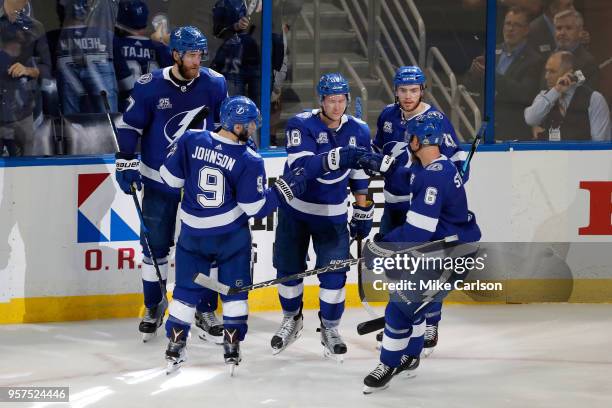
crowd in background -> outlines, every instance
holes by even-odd
[[[58,150],[46,148],[41,141],[56,138],[58,123],[85,125],[87,118],[105,113],[100,91],[106,91],[112,112],[118,114],[128,107],[127,99],[136,79],[141,75],[173,63],[172,55],[166,44],[171,27],[167,17],[149,9],[150,2],[139,0],[54,0],[59,26],[48,31],[36,17],[37,11],[28,0],[0,0],[0,155],[17,156],[55,154]],[[607,55],[593,54],[589,49],[599,30],[590,30],[573,0],[499,0],[499,43],[496,50],[496,140],[587,140],[610,141],[610,115],[607,100],[611,94],[600,74],[610,61]],[[246,94],[259,105],[261,74],[260,26],[261,3],[238,0],[211,0],[211,26],[203,29],[214,36],[206,64],[226,77],[230,94]],[[448,1],[440,0],[422,5],[416,0],[429,27],[428,40],[442,48],[453,69],[483,106],[484,56],[476,56],[475,52],[483,53],[484,23],[482,16],[484,0],[462,0],[460,7],[466,13],[452,15],[459,25],[462,17],[470,28],[461,42],[460,55],[453,54],[458,48],[449,35],[436,32],[436,22],[443,25],[438,8]],[[287,43],[288,33],[302,6],[301,2],[290,0],[273,1],[275,8],[285,7],[285,16],[273,22],[272,115],[280,102],[283,82],[288,74]],[[471,54],[476,57],[470,62],[465,58]]]

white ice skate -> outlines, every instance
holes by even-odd
[[[214,312],[196,312],[195,319],[195,325],[202,330],[199,336],[200,339],[206,341],[216,344],[221,345],[224,343],[223,336],[223,327],[222,323],[218,320]]]
[[[167,298],[164,295],[161,301],[158,305],[151,308],[146,308],[144,317],[143,318],[139,325],[139,331],[142,336],[142,341],[146,343],[147,342],[156,336],[157,330],[162,324],[165,313],[168,306]]]
[[[301,331],[303,328],[303,316],[300,309],[300,313],[295,316],[284,316],[279,328],[271,340],[272,353],[275,355],[279,353],[285,349],[301,336]]]

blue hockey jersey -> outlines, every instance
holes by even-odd
[[[211,110],[204,122],[197,127],[213,130],[217,127],[220,120],[220,107],[227,94],[226,82],[223,76],[208,68],[201,68],[199,76],[186,85],[177,84],[170,76],[171,66],[142,76],[137,82],[129,99],[129,105],[118,124],[120,150],[125,153],[134,153],[137,146],[138,138],[141,137],[141,162],[140,171],[143,177],[143,183],[147,186],[169,191],[159,175],[159,169],[165,158],[170,144],[184,133],[190,123],[204,104]]]
[[[380,114],[377,123],[377,133],[372,144],[374,149],[380,153],[395,157],[399,167],[410,168],[412,164],[410,152],[405,137],[408,121],[413,120],[416,115],[406,121],[402,117],[401,110],[398,104],[389,104]],[[402,182],[402,175],[397,171],[385,176],[384,194],[386,207],[393,210],[402,210],[407,211],[409,206],[409,186]],[[444,140],[440,147],[441,153],[450,159],[459,168],[463,166],[468,154],[459,147],[455,131],[449,120],[440,112],[444,117]],[[438,110],[427,104],[427,109],[420,114]],[[464,182],[468,180],[469,172],[464,175]]]
[[[184,195],[181,203],[180,216],[182,223],[182,231],[194,235],[215,235],[230,232],[246,224],[251,216],[259,218],[266,216],[279,206],[279,198],[275,192],[266,187],[266,176],[263,160],[260,155],[245,144],[234,142],[213,132],[192,130],[187,132],[172,145],[170,152],[160,170],[160,175],[169,186],[176,189],[184,188]]]
[[[115,47],[117,47],[119,55],[125,62],[131,73],[130,81],[123,81],[119,84],[120,98],[120,111],[124,112],[127,106],[127,99],[137,80],[143,75],[158,69],[173,65],[173,61],[170,50],[165,44],[154,41],[146,37],[140,36],[115,36]]]
[[[304,167],[308,178],[306,191],[299,199],[295,198],[288,203],[287,211],[291,213],[296,217],[305,221],[343,223],[347,222],[348,194],[348,186],[354,193],[366,194],[369,184],[369,178],[363,170],[342,169],[326,172],[322,166],[322,155],[335,148],[351,145],[359,146],[371,150],[369,129],[366,123],[349,115],[343,115],[340,127],[334,130],[327,127],[319,117],[320,109],[309,112],[300,113],[289,120],[286,127],[286,148],[288,155],[285,171],[289,168]]]
[[[410,202],[410,207],[406,217],[406,222],[403,226],[395,228],[382,239],[388,242],[416,242],[421,243],[440,239],[457,234],[461,242],[474,242],[480,239],[481,233],[473,213],[468,210],[467,199],[462,179],[455,165],[443,155],[424,168],[418,163],[413,163],[411,172],[403,174],[409,176],[409,180],[402,181],[409,186]]]

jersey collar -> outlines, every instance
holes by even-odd
[[[188,87],[192,85],[195,80],[199,78],[199,75],[190,81],[185,85],[181,85],[176,83],[171,77],[170,75],[170,71],[172,68],[172,66],[164,68],[163,69],[162,71],[163,75],[164,79],[165,79],[170,82],[176,87],[180,89],[182,92],[182,87],[184,86]]]
[[[244,145],[244,144],[239,142],[235,142],[226,138],[221,136],[218,134],[214,132],[210,132],[211,138],[219,142],[231,145]]]
[[[343,114],[340,120],[340,125],[335,130],[336,132],[340,130],[343,125],[348,122],[348,116],[345,114]],[[312,115],[315,116],[321,113],[321,109],[313,109],[312,111]]]
[[[411,117],[404,118],[404,112],[399,105],[398,105],[400,112],[400,116],[404,121],[408,121],[414,118],[415,117],[425,113],[431,109],[432,108],[431,105],[427,104],[428,103],[423,102],[425,109],[422,111],[418,113],[416,113],[410,116]]]

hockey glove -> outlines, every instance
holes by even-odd
[[[358,162],[358,166],[363,169],[368,175],[373,176],[379,174],[391,173],[395,170],[396,166],[396,161],[394,157],[388,155],[384,155],[377,153],[373,153],[368,152],[359,158]]]
[[[340,169],[354,168],[358,168],[358,160],[369,151],[362,147],[357,147],[350,145],[348,146],[335,148],[323,155],[323,168],[327,171],[332,171]]]
[[[371,230],[373,222],[374,204],[372,201],[367,201],[366,206],[360,206],[355,203],[353,205],[353,214],[349,225],[350,233],[350,237],[359,240],[366,238],[369,234]]]
[[[141,175],[139,171],[139,161],[134,154],[131,154],[118,152],[115,156],[116,160],[116,174],[115,172],[116,179],[122,191],[127,194],[131,194],[131,188],[134,183],[137,190],[141,190],[142,186]]]
[[[285,173],[279,178],[278,178],[274,184],[275,190],[280,199],[288,202],[304,193],[306,186],[306,174],[304,168],[296,168]]]

